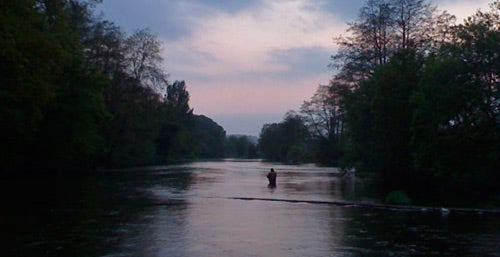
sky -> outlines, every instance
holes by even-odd
[[[129,35],[139,29],[148,28],[163,42],[162,55],[164,59],[164,69],[170,74],[169,81],[185,80],[190,97],[190,105],[196,114],[202,114],[211,118],[225,129],[228,134],[241,134],[258,136],[264,124],[280,122],[288,110],[298,110],[304,101],[311,98],[319,85],[327,85],[335,71],[328,68],[330,57],[337,49],[332,39],[346,32],[347,23],[356,19],[359,10],[366,0],[140,0],[105,0],[97,7],[97,12],[120,27]],[[477,9],[488,10],[488,4],[494,0],[435,0],[430,2],[456,16],[460,22],[466,17],[475,13]]]

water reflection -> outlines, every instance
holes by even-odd
[[[8,207],[0,215],[3,234],[9,247],[5,250],[5,256],[220,256],[499,256],[500,221],[498,216],[449,213],[448,217],[430,212],[398,211],[286,201],[328,201],[347,200],[376,201],[377,193],[369,180],[357,178],[344,179],[338,176],[337,170],[305,166],[282,166],[268,163],[227,161],[223,162],[201,162],[184,165],[104,173],[66,178],[62,181],[5,181],[2,185],[2,200]],[[278,173],[278,187],[268,188],[267,173],[272,166]],[[24,187],[26,193],[13,198],[6,196]],[[270,199],[265,201],[252,199]]]
[[[305,204],[282,203],[274,202],[270,203],[259,201],[245,201],[222,199],[208,199],[204,200],[198,199],[189,210],[187,218],[188,243],[189,249],[186,256],[328,256],[330,252],[330,244],[335,243],[336,235],[342,234],[342,220],[331,219],[337,216],[342,216],[340,208],[324,208],[324,206],[312,206]],[[317,217],[326,217],[321,219]]]

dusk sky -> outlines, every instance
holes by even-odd
[[[245,134],[258,136],[264,123],[280,122],[287,110],[298,110],[304,100],[309,100],[319,84],[327,84],[335,71],[327,68],[330,56],[337,51],[332,39],[344,33],[347,27],[346,23],[355,19],[365,0],[257,0],[253,1],[239,0],[105,0],[98,8],[103,14],[105,18],[120,26],[130,35],[137,29],[148,28],[163,41],[164,68],[170,75],[170,81],[185,80],[190,94],[190,104],[196,114],[204,114],[223,126],[228,134]],[[436,0],[431,2],[439,8],[457,16],[459,22],[479,9],[488,10],[488,4],[494,0]]]

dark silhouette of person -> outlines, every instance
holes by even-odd
[[[269,185],[267,186],[272,187],[276,187],[276,183],[277,173],[275,172],[273,168],[272,167],[270,171],[267,175],[268,181],[269,179]]]

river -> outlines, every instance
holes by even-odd
[[[335,168],[320,168],[309,165],[299,166],[288,166],[249,160],[227,160],[189,163],[181,165],[98,172],[91,174],[80,174],[64,178],[9,180],[1,180],[2,208],[0,219],[4,256],[100,256],[104,257],[133,256],[141,257],[180,256],[204,257],[211,256],[442,256],[500,256],[500,216],[496,214],[427,211],[423,209],[403,210],[332,204],[338,201],[377,202],[379,197],[370,180],[357,178],[340,178]],[[278,172],[277,188],[268,188],[266,175],[271,167]]]

